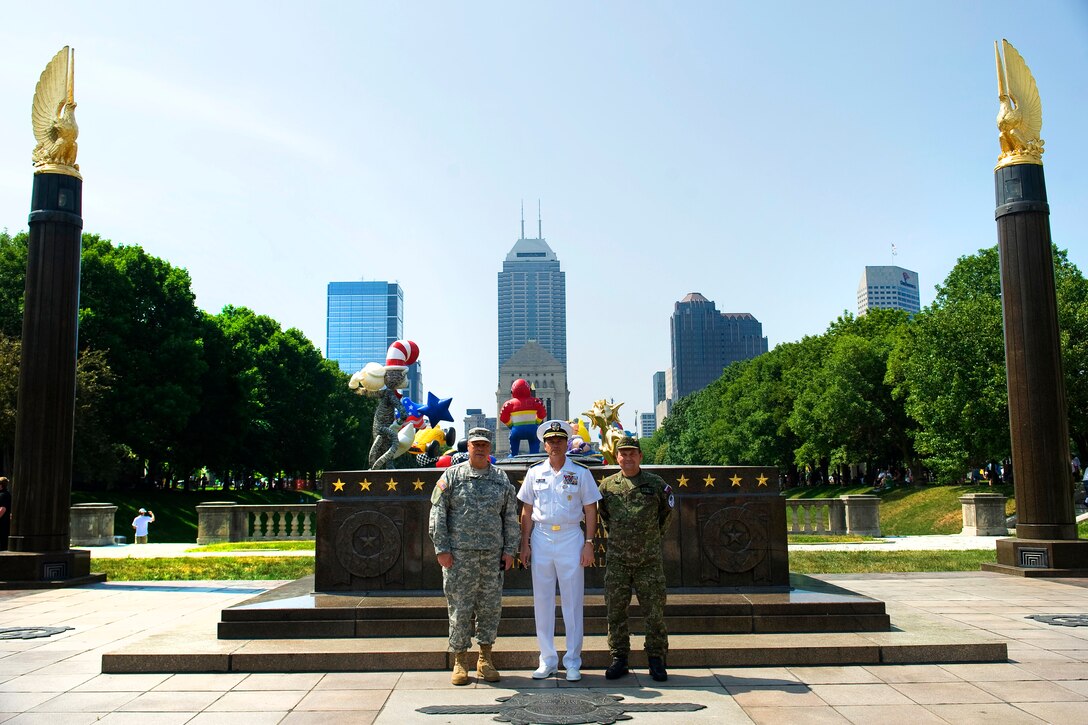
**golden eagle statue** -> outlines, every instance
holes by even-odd
[[[1022,57],[1008,41],[1003,39],[1004,61],[996,40],[995,49],[1000,107],[997,118],[1000,139],[1001,151],[996,168],[1027,163],[1042,165],[1043,143],[1039,136],[1042,125],[1041,103],[1035,80]]]
[[[32,155],[35,173],[54,172],[80,177],[76,163],[78,127],[74,115],[76,104],[74,100],[74,52],[67,45],[53,57],[42,73],[36,88],[32,109],[33,130],[37,142]]]

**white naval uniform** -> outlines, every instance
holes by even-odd
[[[566,670],[580,669],[584,625],[583,620],[584,573],[580,560],[586,536],[580,525],[584,515],[583,507],[599,501],[601,496],[594,478],[586,468],[573,463],[568,458],[559,472],[553,471],[548,459],[528,469],[518,495],[519,500],[533,506],[530,567],[532,575],[536,631],[540,652],[540,664],[549,668],[558,667],[558,656],[554,642],[556,581],[559,585],[567,650],[563,660]]]

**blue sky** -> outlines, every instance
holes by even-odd
[[[857,280],[866,264],[897,264],[919,272],[924,305],[959,257],[996,243],[992,170],[998,153],[993,41],[1006,36],[1025,57],[1040,86],[1053,237],[1082,269],[1088,268],[1088,92],[1088,3],[1053,1],[1028,5],[1007,2],[821,3],[644,2],[176,3],[58,3],[43,24],[40,9],[25,3],[5,8],[0,79],[0,228],[25,230],[31,183],[30,103],[39,73],[63,44],[74,46],[85,230],[133,245],[190,270],[198,305],[213,312],[228,304],[244,306],[298,328],[324,350],[326,282],[364,278],[397,280],[405,289],[407,336],[421,344],[425,388],[453,400],[458,422],[465,407],[493,408],[496,383],[496,274],[519,233],[519,204],[525,200],[528,231],[535,231],[537,198],[542,203],[544,235],[567,271],[569,376],[572,414],[604,396],[625,402],[625,426],[651,407],[651,373],[669,366],[669,320],[675,300],[698,290],[725,311],[754,313],[772,346],[822,332],[844,310],[855,312]]]

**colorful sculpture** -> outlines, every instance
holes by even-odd
[[[372,362],[352,376],[348,387],[359,393],[378,398],[372,426],[373,443],[369,456],[370,468],[376,470],[385,468],[399,453],[402,445],[406,452],[414,437],[414,426],[424,419],[415,405],[410,413],[402,401],[399,390],[405,382],[407,368],[417,360],[419,355],[418,344],[408,340],[397,340],[388,348],[385,367]],[[382,387],[377,387],[378,368],[382,370]]]
[[[504,402],[499,415],[500,422],[510,428],[509,437],[511,456],[518,456],[520,448],[520,443],[523,439],[528,442],[529,454],[538,454],[540,444],[536,434],[538,425],[547,417],[547,412],[542,400],[533,396],[529,383],[523,379],[516,379],[511,386],[511,398]]]
[[[598,428],[600,432],[600,450],[606,461],[610,464],[617,464],[615,447],[619,440],[625,436],[624,430],[619,421],[618,410],[624,403],[614,404],[602,399],[594,402],[593,407],[584,413],[592,425]]]

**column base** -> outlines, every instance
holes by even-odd
[[[1009,538],[996,541],[997,564],[982,564],[982,570],[992,572],[1028,577],[1088,577],[1088,540],[1052,540]]]
[[[57,588],[75,586],[106,581],[106,574],[91,574],[90,569],[90,552],[79,550],[67,550],[52,552],[0,552],[0,590]]]

